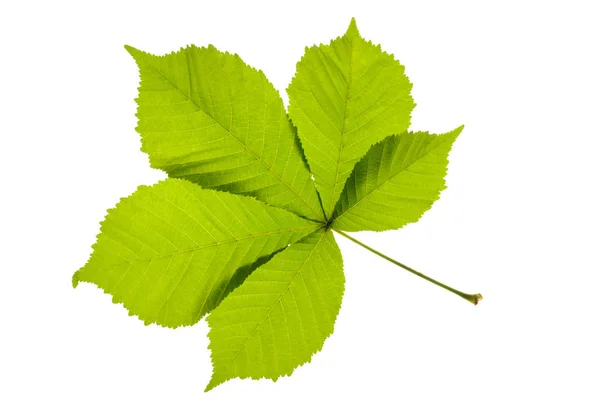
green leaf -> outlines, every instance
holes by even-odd
[[[139,65],[141,80],[138,100],[138,131],[142,137],[142,150],[149,154],[152,166],[165,171],[172,177],[183,178],[208,188],[253,196],[269,204],[283,208],[312,220],[322,220],[323,216],[314,185],[295,138],[295,134],[278,93],[262,72],[248,66],[236,55],[220,52],[212,46],[205,48],[190,46],[168,55],[156,56],[125,46]]]
[[[445,187],[445,178],[448,162],[447,158],[452,145],[463,128],[462,126],[446,134],[434,135],[423,132],[411,133],[390,137],[372,147],[364,158],[357,164],[348,181],[334,212],[333,228],[348,231],[372,230],[377,231],[400,228],[408,223],[415,222],[424,214],[439,197],[440,193]]]
[[[382,51],[380,47],[364,40],[359,34],[353,18],[345,35],[331,41],[329,45],[314,46],[308,49],[297,66],[296,74],[287,90],[290,100],[289,112],[293,122],[298,128],[298,133],[305,151],[327,218],[331,216],[335,205],[354,166],[365,154],[371,146],[389,135],[402,133],[407,130],[414,103],[410,93],[412,85],[404,73],[404,68],[393,56]]]
[[[80,281],[92,282],[113,296],[113,302],[122,302],[127,309],[148,324],[153,322],[168,327],[194,324],[205,314],[214,308],[231,288],[230,284],[238,282],[245,269],[253,269],[255,262],[317,230],[319,225],[278,208],[271,207],[252,198],[206,189],[184,180],[169,178],[153,186],[140,186],[134,194],[121,200],[115,208],[110,210],[103,223],[91,256],[86,265],[73,275],[74,286]]]
[[[334,323],[340,308],[345,283],[341,254],[331,232],[321,230],[288,247],[248,277],[244,283],[230,294],[207,318],[211,330],[209,334],[213,365],[213,376],[207,387],[207,391],[232,378],[268,378],[276,380],[281,376],[288,375],[298,366],[310,360],[313,354],[320,350],[325,340],[333,331]]]
[[[462,126],[447,134],[407,133],[414,103],[410,93],[412,85],[404,73],[404,67],[391,55],[360,36],[353,18],[346,33],[328,44],[307,48],[288,89],[290,121],[279,95],[261,71],[249,67],[238,56],[192,45],[161,57],[126,46],[139,67],[138,130],[152,166],[167,171],[169,178],[151,187],[143,186],[109,210],[87,264],[73,275],[73,286],[82,281],[94,283],[145,322],[171,327],[194,324],[207,313],[213,372],[207,391],[232,378],[269,378],[275,381],[311,359],[332,332],[341,304],[345,281],[341,255],[331,230],[386,260],[476,305],[483,296],[465,293],[421,273],[354,238],[347,231],[396,229],[419,219],[444,189],[448,154]]]

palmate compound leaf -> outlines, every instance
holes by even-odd
[[[140,68],[137,129],[142,137],[142,149],[149,154],[151,165],[167,172],[172,177],[151,187],[143,186],[108,212],[89,262],[74,274],[73,283],[92,281],[144,321],[170,327],[195,324],[207,312],[214,373],[206,391],[234,377],[278,379],[311,359],[333,330],[344,289],[342,258],[330,228],[395,264],[476,304],[482,296],[465,294],[417,272],[343,233],[347,231],[396,229],[419,218],[438,197],[443,188],[449,150],[462,127],[446,134],[406,133],[414,105],[404,67],[378,47],[360,37],[354,19],[345,35],[326,44],[309,48],[297,66],[297,72],[288,89],[292,126],[277,92],[262,73],[244,64],[237,55],[192,46],[164,56],[155,56],[127,46]]]
[[[269,204],[280,207],[312,220],[324,220],[315,188],[290,121],[278,93],[262,72],[248,66],[236,55],[220,52],[212,46],[200,48],[193,45],[163,56],[157,56],[126,46],[139,66],[141,81],[137,100],[139,120],[137,130],[142,136],[142,150],[149,154],[151,165],[167,172],[169,176],[183,178],[208,188],[253,196]]]
[[[463,128],[462,126],[448,133],[436,135],[421,132],[390,136],[372,147],[362,160],[357,164],[347,182],[334,213],[333,228],[348,231],[356,231],[367,230],[380,231],[400,228],[408,223],[416,222],[431,206],[439,197],[440,193],[445,187],[445,178],[448,162],[448,155],[453,143]]]
[[[296,126],[327,217],[331,216],[347,179],[356,163],[362,158],[371,146],[389,135],[405,132],[408,128],[414,103],[410,93],[412,85],[404,73],[404,68],[393,56],[382,51],[380,47],[366,41],[360,36],[354,18],[344,36],[332,40],[330,44],[310,47],[297,65],[297,72],[287,90],[290,100],[289,112],[293,122]]]
[[[317,230],[319,225],[282,209],[272,207],[252,198],[202,188],[188,181],[169,178],[153,186],[140,186],[134,194],[121,200],[108,214],[102,225],[90,259],[73,277],[74,286],[80,281],[94,283],[113,296],[113,302],[122,302],[127,309],[145,322],[171,327],[195,324],[203,315],[212,310],[233,287],[241,274],[248,273],[271,254]]]
[[[340,308],[345,282],[340,251],[330,231],[320,230],[289,246],[251,274],[240,287],[234,290],[207,318],[210,329],[209,335],[213,366],[213,376],[207,387],[207,391],[234,377],[259,379],[263,377],[277,380],[279,376],[290,375],[296,367],[310,360],[313,354],[320,350],[325,340],[333,331],[334,323]]]

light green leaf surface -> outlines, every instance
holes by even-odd
[[[194,324],[205,314],[214,308],[246,270],[252,270],[270,254],[285,247],[318,229],[317,224],[278,208],[274,208],[252,198],[202,188],[190,182],[169,178],[153,186],[140,186],[134,194],[121,200],[106,216],[92,254],[86,265],[73,275],[74,286],[80,281],[92,282],[113,296],[113,301],[123,303],[126,308],[145,322],[171,327]]]
[[[364,40],[360,35],[353,19],[345,35],[334,40],[330,44],[310,47],[297,65],[297,72],[287,90],[290,100],[289,113],[297,129],[327,217],[331,216],[335,205],[354,166],[365,154],[371,146],[389,135],[402,133],[407,130],[414,103],[410,93],[412,85],[404,73],[404,67],[391,55],[382,51],[380,47]]]
[[[227,380],[235,377],[256,379],[264,377],[276,380],[281,376],[288,375],[298,366],[310,360],[313,354],[320,350],[325,340],[333,331],[334,323],[340,308],[345,282],[340,251],[331,232],[321,230],[288,247],[248,277],[242,285],[231,293],[207,318],[211,330],[209,334],[213,365],[213,376],[207,387],[207,391]]]
[[[327,44],[307,48],[287,90],[290,100],[289,117],[278,93],[262,72],[245,64],[238,55],[221,52],[212,46],[200,48],[193,45],[160,57],[126,46],[139,67],[140,79],[137,116],[143,151],[149,155],[151,166],[165,171],[170,177],[152,186],[142,186],[107,212],[88,262],[72,276],[74,288],[80,281],[94,283],[144,322],[173,328],[197,323],[207,313],[213,373],[206,392],[231,378],[279,379],[310,360],[332,333],[341,305],[345,282],[341,254],[331,230],[374,254],[476,305],[482,298],[481,294],[468,294],[435,280],[367,245],[343,231],[396,229],[419,219],[439,197],[444,187],[449,152],[462,127],[441,135],[408,132],[414,102],[403,66],[390,54],[360,36],[353,18],[346,33]]]
[[[269,204],[277,206],[313,220],[322,220],[323,216],[314,185],[304,161],[291,124],[278,93],[262,72],[248,66],[236,55],[220,52],[212,46],[205,48],[191,46],[163,56],[156,56],[125,46],[139,65],[141,80],[139,91],[137,115],[139,119],[137,130],[142,135],[142,150],[149,154],[152,166],[165,171],[172,177],[184,178],[208,188],[253,196]]]
[[[434,135],[423,132],[411,133],[389,137],[372,147],[364,158],[357,164],[348,181],[334,212],[333,228],[348,231],[372,230],[379,231],[400,228],[408,223],[415,222],[424,214],[439,197],[440,193],[445,187],[445,178],[448,162],[448,155],[453,143],[463,128],[462,126],[446,134]]]

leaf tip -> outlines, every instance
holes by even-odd
[[[73,274],[72,279],[72,284],[73,288],[77,288],[78,285],[80,281],[79,276],[79,270],[78,270]]]
[[[124,45],[125,50],[137,61],[139,56],[142,54],[142,51],[131,46],[126,44],[127,45]]]
[[[208,392],[213,389],[225,381],[218,379],[215,372],[213,374],[209,382],[205,388],[204,392]]]
[[[454,141],[460,134],[463,130],[464,128],[464,124],[447,133],[448,137],[449,137]]]
[[[346,32],[346,36],[360,36],[357,26],[355,18],[353,17],[350,22],[349,26]]]

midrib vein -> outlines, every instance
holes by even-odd
[[[136,264],[181,254],[191,252],[202,249],[245,240],[254,238],[263,237],[276,234],[280,234],[292,231],[296,231],[308,229],[317,229],[319,225],[310,225],[308,226],[285,229],[247,236],[221,241],[219,241],[204,245],[200,245],[186,250],[171,252],[166,254],[148,258],[135,260],[135,261],[116,264],[108,268],[103,268],[100,270],[111,270],[122,266]]]
[[[335,176],[334,183],[332,187],[332,191],[329,208],[328,214],[327,218],[332,216],[335,204],[334,200],[335,196],[337,183],[339,178],[339,174],[341,162],[341,156],[343,148],[343,144],[344,134],[346,126],[346,119],[347,107],[350,96],[350,87],[352,83],[352,60],[354,45],[354,40],[352,40],[350,46],[350,56],[346,98],[344,105],[343,119],[343,123],[342,128],[340,134],[340,141],[339,148],[336,171]]]

